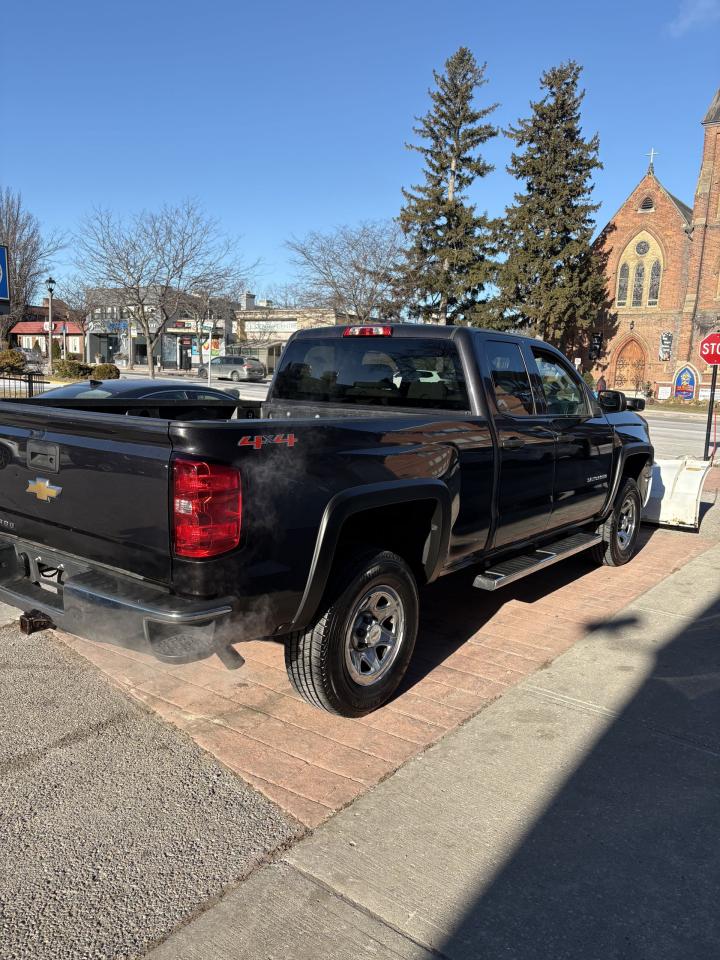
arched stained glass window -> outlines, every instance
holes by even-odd
[[[632,293],[632,306],[641,306],[643,298],[644,278],[645,269],[643,263],[638,263],[635,268]]]
[[[661,265],[659,260],[655,260],[652,265],[650,276],[649,290],[648,295],[648,306],[654,306],[658,304],[661,275]]]
[[[623,263],[620,268],[618,278],[618,282],[616,302],[616,306],[625,306],[627,302],[629,275],[629,267],[627,263]]]

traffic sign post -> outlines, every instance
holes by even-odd
[[[709,460],[710,439],[714,410],[718,373],[718,367],[720,363],[720,332],[708,334],[701,342],[699,351],[702,360],[713,367],[706,431],[704,454],[703,460]]]

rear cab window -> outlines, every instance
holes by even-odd
[[[344,338],[322,341],[300,338],[287,345],[273,388],[273,399],[295,401],[446,410],[469,412],[470,408],[464,374],[456,346],[449,340],[413,339],[403,337],[395,339]]]
[[[533,416],[536,411],[531,383],[520,346],[514,342],[488,340],[483,344],[491,377],[496,407],[500,414],[515,417]]]

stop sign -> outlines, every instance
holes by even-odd
[[[706,364],[713,365],[720,365],[720,332],[716,332],[708,335],[701,341],[699,349],[700,355]]]

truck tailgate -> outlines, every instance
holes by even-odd
[[[4,402],[0,404],[0,531],[163,583],[170,580],[169,489],[169,466],[171,449],[167,421],[84,412]]]

